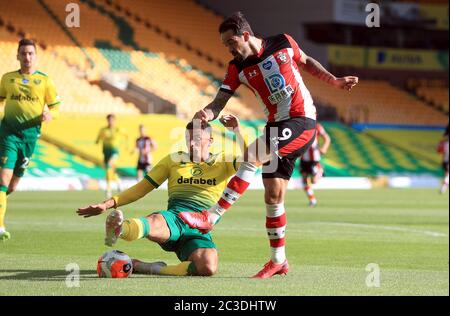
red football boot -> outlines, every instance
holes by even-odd
[[[209,213],[206,209],[201,212],[180,212],[179,215],[180,217],[189,227],[198,229],[202,234],[205,234],[212,230],[213,226],[209,221]]]
[[[272,277],[272,276],[277,274],[284,275],[288,273],[289,269],[289,265],[287,259],[283,262],[284,263],[278,264],[275,263],[271,260],[265,264],[263,269],[253,276],[253,278],[262,278],[260,279],[268,278]]]

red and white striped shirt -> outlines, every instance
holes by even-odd
[[[145,136],[143,137],[139,137],[136,141],[136,147],[139,151],[139,163],[149,163],[149,165],[152,161],[151,156],[152,143],[152,139],[149,137]]]
[[[316,110],[310,93],[306,87],[300,74],[297,63],[300,62],[301,51],[295,40],[290,36],[286,34],[280,34],[275,36],[269,37],[263,39],[263,46],[260,52],[255,56],[251,56],[241,62],[234,59],[229,63],[227,74],[219,90],[233,94],[242,83],[251,89],[264,107],[268,122],[276,122],[296,117],[307,117],[316,120]]]
[[[328,135],[327,133],[321,124],[317,123],[316,126],[316,136],[314,140],[314,141],[309,148],[303,155],[301,159],[304,161],[312,161],[319,162],[321,158],[321,155],[319,149],[319,144],[318,140],[320,135],[321,136]]]

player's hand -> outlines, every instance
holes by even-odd
[[[77,214],[86,218],[88,217],[95,216],[101,214],[107,210],[105,203],[101,203],[97,204],[93,204],[85,207],[80,208],[77,210]]]
[[[225,114],[227,115],[222,115],[219,120],[223,125],[225,127],[229,130],[232,131],[238,131],[240,127],[239,119],[235,116],[230,114]]]
[[[51,121],[53,117],[52,116],[50,112],[48,111],[44,111],[42,114],[42,119],[41,117],[42,122],[47,122]]]
[[[210,118],[207,112],[203,109],[197,112],[196,112],[193,118],[193,120],[200,119],[202,123],[208,123],[210,120]]]
[[[331,83],[335,86],[335,87],[349,91],[358,83],[359,79],[358,77],[352,76],[345,76],[347,77],[337,78]]]
[[[323,148],[320,148],[319,151],[321,155],[325,155],[326,154],[328,150]]]

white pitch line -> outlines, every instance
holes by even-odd
[[[327,225],[341,226],[350,227],[355,227],[375,229],[394,231],[406,232],[422,234],[434,237],[447,237],[447,234],[439,232],[424,230],[411,229],[409,228],[394,226],[384,226],[380,225],[362,224],[353,223],[339,222],[309,222],[310,224]]]
[[[363,224],[340,222],[301,222],[305,225],[309,224],[318,225],[327,225],[348,227],[361,228],[377,229],[382,230],[403,232],[410,233],[425,235],[433,237],[447,237],[447,234],[439,232],[424,230],[420,230],[401,227],[395,226],[386,226],[370,224]],[[229,230],[248,231],[262,231],[264,228],[252,228],[248,227],[243,229],[242,228],[228,227],[222,229],[220,226],[213,229],[223,231]],[[313,232],[307,230],[299,229],[295,229],[289,228],[289,222],[287,229],[291,232],[297,232],[301,233],[308,232]]]
[[[388,226],[372,224],[365,224],[342,222],[319,222],[302,222],[301,225],[327,225],[360,228],[364,228],[411,233],[425,235],[433,237],[447,237],[447,234],[439,232],[426,230],[421,230],[402,227],[394,226]],[[99,228],[104,225],[101,223],[87,223],[89,222],[81,223],[54,221],[41,221],[17,220],[15,221],[10,221],[10,224],[20,225],[21,224],[31,224],[35,226],[56,226],[59,228],[63,227],[68,228],[85,230],[90,229]],[[253,231],[255,232],[264,231],[264,228],[250,227],[243,228],[231,227],[222,227],[219,225],[213,230],[224,231],[228,230],[247,231]],[[298,233],[313,232],[306,230],[289,228],[289,223],[287,224],[289,232],[300,232]]]

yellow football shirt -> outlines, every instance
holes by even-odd
[[[60,104],[59,97],[57,93],[55,85],[52,79],[40,71],[36,71],[32,74],[23,74],[19,71],[10,72],[3,75],[0,82],[0,101],[4,99],[5,103],[4,117],[2,124],[6,124],[8,128],[18,131],[41,125],[41,120],[45,105],[49,106],[49,109],[53,109]]]
[[[197,211],[208,208],[218,201],[222,193],[226,186],[228,178],[235,174],[240,164],[235,156],[227,159],[224,153],[218,154],[211,154],[209,159],[205,162],[197,163],[191,162],[187,153],[183,152],[177,152],[164,157],[160,162],[153,167],[145,177],[153,186],[158,187],[166,180],[168,180],[168,193],[169,197],[168,206],[169,209],[184,209]]]
[[[124,129],[118,127],[108,128],[110,127],[105,127],[101,129],[100,130],[97,139],[96,143],[100,142],[101,141],[103,145],[103,149],[106,150],[118,150],[121,143],[127,139],[127,135]]]

